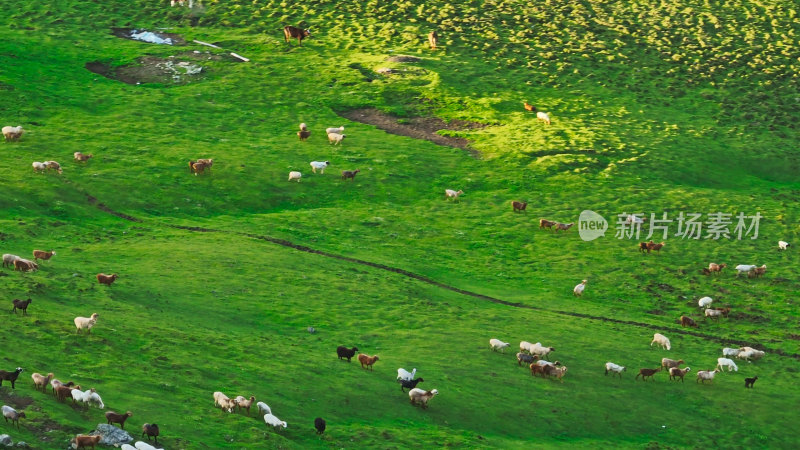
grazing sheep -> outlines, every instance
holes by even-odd
[[[107,420],[107,424],[111,425],[115,423],[119,423],[122,429],[124,429],[124,424],[127,419],[132,416],[132,412],[128,411],[124,414],[119,414],[113,411],[109,411],[104,414]]]
[[[639,379],[637,378],[641,375],[644,382],[649,376],[654,382],[654,377],[655,373],[659,372],[663,369],[660,367],[656,369],[650,369],[644,368],[640,369],[639,373],[636,375],[635,379]]]
[[[12,425],[15,424],[19,430],[19,418],[25,418],[26,416],[24,412],[18,412],[13,408],[4,404],[2,407],[2,413],[7,423],[10,419],[12,421]]]
[[[89,160],[89,159],[93,157],[93,154],[84,154],[80,152],[74,152],[74,157],[75,161],[81,162],[85,162]]]
[[[314,419],[314,424],[316,431],[316,433],[320,435],[323,434],[326,429],[326,422],[323,418],[318,417]]]
[[[616,364],[611,362],[607,362],[605,365],[605,375],[608,375],[609,371],[613,374],[611,375],[616,374],[621,378],[621,372],[626,371],[626,367],[622,366]]]
[[[235,397],[234,401],[239,410],[243,408],[247,410],[247,415],[249,416],[250,409],[252,404],[255,400],[255,396],[252,396],[248,399],[241,395],[236,397]]]
[[[342,171],[341,178],[342,176],[342,180],[353,179],[354,181],[355,176],[360,172],[360,168],[355,170],[348,170]]]
[[[264,420],[267,425],[271,425],[272,427],[276,428],[280,427],[287,428],[287,422],[283,421],[282,421],[277,417],[269,413],[264,415]]]
[[[539,356],[541,358],[547,356],[551,352],[555,350],[553,347],[545,347],[540,344],[542,343],[537,342],[529,347],[529,352],[533,355]]]
[[[14,372],[8,372],[4,370],[0,370],[0,387],[3,381],[10,381],[11,383],[12,389],[15,389],[15,383],[20,373],[24,371],[24,369],[18,366]]]
[[[157,441],[160,431],[158,425],[154,423],[153,424],[145,423],[142,427],[142,435],[144,436],[146,435],[149,441],[151,437],[155,437],[155,442],[157,445]]]
[[[753,269],[757,267],[756,265],[747,265],[741,264],[734,267],[737,272],[737,278],[740,274],[745,273],[749,273]]]
[[[326,128],[326,134],[334,133],[339,134],[343,133],[344,129],[344,126],[340,126],[342,127],[334,127]]]
[[[729,357],[737,357],[741,349],[737,348],[723,348],[722,351],[724,356]]]
[[[783,241],[782,240],[778,242],[778,246],[779,250],[785,250],[792,245],[785,241]]]
[[[46,387],[49,382],[53,380],[54,374],[49,372],[47,376],[44,376],[38,373],[32,373],[31,377],[34,383],[35,389],[38,390],[41,388],[42,392],[46,392]]]
[[[709,308],[704,311],[704,316],[707,318],[711,318],[714,320],[718,320],[720,316],[723,316],[723,310],[719,309],[715,309]]]
[[[302,176],[301,172],[297,171],[290,171],[288,181],[297,180],[299,183]]]
[[[528,365],[535,362],[538,357],[538,356],[528,354],[520,352],[516,354],[516,355],[518,362],[518,366],[519,364],[520,368],[523,362],[527,365]]]
[[[333,133],[329,133],[327,134],[329,141],[329,143],[336,145],[340,144],[343,141],[346,136],[345,134]]]
[[[586,286],[587,280],[582,280],[582,282],[575,286],[573,290],[573,292],[574,296],[578,297],[582,296],[582,294],[584,291]]]
[[[93,313],[89,318],[81,317],[77,317],[73,320],[77,329],[75,333],[80,333],[82,329],[86,329],[88,334],[96,323],[99,316],[97,313]]]
[[[213,397],[215,402],[215,406],[218,406],[230,413],[232,413],[235,406],[235,402],[224,394],[221,392],[217,391],[213,393]]]
[[[726,268],[727,264],[724,263],[720,264],[713,263],[709,263],[709,265],[708,269],[709,273],[721,273],[722,269]]]
[[[729,372],[732,371],[737,371],[738,373],[738,368],[734,361],[728,358],[718,358],[718,363],[716,367],[717,368],[721,370],[725,367],[727,367]]]
[[[707,297],[703,297],[698,300],[698,304],[700,308],[708,308],[714,300],[710,297],[706,296]]]
[[[682,327],[687,327],[685,326],[693,327],[698,327],[697,323],[691,318],[683,315],[679,318]]]
[[[750,278],[759,277],[763,276],[766,272],[766,265],[762,265],[761,267],[756,267],[751,270],[748,274],[749,279]]]
[[[409,395],[410,401],[412,405],[420,404],[424,410],[426,409],[429,400],[438,394],[438,389],[427,391],[417,388],[409,390]]]
[[[320,170],[320,174],[324,174],[324,169],[330,165],[330,161],[319,162],[321,161],[313,161],[309,164],[312,168],[312,173],[316,173],[316,170]]]
[[[55,251],[51,251],[33,250],[34,261],[38,261],[40,259],[45,260],[45,261],[50,259],[50,258],[56,254],[56,252]]]
[[[551,362],[544,360],[538,359],[538,356],[534,355],[531,356],[534,356],[532,357],[537,359],[534,363],[540,366],[548,366],[546,365],[555,366],[561,366],[561,365],[560,361]]]
[[[38,264],[32,261],[20,258],[13,262],[15,271],[27,272],[34,271],[38,271]]]
[[[27,300],[23,300],[17,299],[12,300],[13,307],[12,311],[16,314],[16,310],[18,309],[22,310],[23,314],[23,315],[27,315],[27,309],[30,304],[33,300],[29,298]]]
[[[2,259],[3,257],[3,267],[13,267],[13,264],[15,260],[21,259],[19,256],[11,254],[3,254]]]
[[[543,366],[544,368],[544,374],[548,376],[555,376],[563,384],[563,377],[567,370],[566,366],[561,367],[557,367],[553,365],[548,364]]]
[[[105,285],[110,286],[113,284],[118,277],[118,274],[115,273],[111,275],[109,275],[102,273],[100,273],[96,275],[96,277],[98,282]]]
[[[47,168],[47,166],[43,163],[41,162],[36,161],[32,162],[33,171],[36,172],[43,173]]]
[[[765,354],[765,352],[746,346],[747,347],[742,347],[737,355],[736,354],[737,358],[746,359],[749,363],[750,359],[757,360],[762,358]]]
[[[575,223],[570,223],[566,224],[562,223],[556,223],[555,226],[555,232],[557,232],[560,230],[568,231],[574,224]]]
[[[749,378],[745,378],[745,388],[753,388],[753,386],[755,382],[758,378],[758,376],[754,376],[756,377]]]
[[[405,388],[412,389],[416,388],[417,384],[424,381],[425,380],[421,377],[416,379],[410,380],[397,380],[401,385],[401,392],[405,392]]]
[[[344,346],[337,346],[337,351],[338,359],[347,358],[347,362],[350,362],[352,358],[358,350],[358,348],[354,347],[350,349]]]
[[[162,449],[158,449],[155,447],[145,442],[141,441],[137,441],[134,445],[137,450],[164,450]],[[191,2],[193,0],[189,0],[191,4]]]
[[[527,341],[521,341],[520,344],[520,351],[530,353],[530,348],[533,344]]]
[[[527,101],[524,101],[523,105],[525,110],[530,112],[534,112],[538,110],[537,109],[534,105],[529,104]]]
[[[552,227],[556,225],[557,223],[558,222],[551,221],[544,219],[540,219],[539,223],[540,229],[547,228],[552,230]]]
[[[667,358],[662,358],[661,365],[662,368],[666,369],[678,367],[682,364],[685,364],[685,361],[681,359],[679,360],[675,360]]]
[[[397,379],[400,380],[413,380],[417,370],[415,367],[411,372],[409,372],[402,368],[397,369]]]
[[[546,125],[550,125],[551,123],[550,116],[546,113],[538,110],[537,115],[537,121],[541,121],[545,123]]]
[[[19,140],[25,132],[22,126],[5,126],[2,128],[2,132],[5,138],[6,142],[15,141]]]
[[[512,201],[511,204],[512,204],[513,212],[517,212],[517,211],[521,212],[526,211],[526,208],[528,203],[526,202]]]
[[[63,171],[59,163],[55,161],[44,161],[43,164],[48,168],[46,169],[51,169],[56,170],[59,174],[63,173]]]
[[[70,442],[75,449],[91,447],[93,450],[97,444],[99,444],[100,440],[102,439],[102,435],[85,435],[81,434],[73,438]]]
[[[503,354],[506,347],[507,348],[510,344],[501,341],[493,338],[494,339],[490,339],[489,344],[490,342],[490,348],[494,351],[500,350]]]
[[[706,380],[711,381],[713,381],[714,378],[716,374],[717,373],[721,371],[719,369],[715,369],[712,371],[698,371],[697,373],[697,377],[696,382],[701,382],[703,385]]]
[[[271,413],[271,409],[266,403],[262,402],[258,402],[257,405],[256,405],[260,413],[266,414],[270,414]]]
[[[436,49],[438,42],[438,35],[435,29],[428,34],[428,39],[429,45],[431,50],[436,50]]]
[[[669,379],[677,381],[678,377],[683,382],[684,382],[684,378],[686,374],[690,371],[690,367],[685,367],[687,368],[682,369],[675,367],[673,367],[669,369]]]
[[[377,355],[373,356],[369,356],[365,354],[361,353],[358,355],[358,359],[361,365],[362,369],[369,368],[372,372],[374,363],[380,359]]]
[[[458,201],[459,196],[463,194],[463,190],[459,190],[457,191],[450,189],[446,189],[445,191],[446,195],[446,199],[452,199]]]
[[[659,333],[655,333],[652,340],[650,344],[651,348],[654,343],[659,344],[662,348],[667,350],[671,350],[671,345],[669,339],[663,335]]]

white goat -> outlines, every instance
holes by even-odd
[[[729,372],[732,371],[738,371],[738,368],[734,361],[728,358],[718,358],[718,363],[716,367],[721,370],[723,367],[727,367]]]
[[[489,344],[490,342],[490,347],[495,351],[500,350],[504,353],[505,348],[506,348],[511,344],[503,342],[497,339],[490,339]]]
[[[665,336],[659,333],[655,333],[651,342],[650,346],[652,347],[653,344],[659,344],[662,348],[667,350],[671,350],[671,345],[669,339]]]
[[[301,172],[297,171],[291,171],[289,174],[288,182],[296,179],[299,183],[302,176]]]
[[[80,333],[81,330],[86,329],[88,334],[96,323],[99,316],[97,313],[93,313],[90,318],[82,317],[77,317],[73,320],[77,329],[76,333]]]
[[[280,427],[287,428],[287,422],[283,421],[282,421],[277,417],[271,414],[272,413],[268,413],[264,415],[264,419],[265,423],[274,427]]]
[[[582,282],[574,287],[573,292],[575,296],[581,296],[584,291],[586,286],[587,280],[582,280]]]
[[[271,414],[271,409],[266,403],[262,402],[257,402],[256,406],[258,407],[259,412],[266,414]]]
[[[410,372],[409,372],[402,368],[397,369],[397,379],[400,380],[405,380],[409,381],[414,379],[417,369],[415,368]]]
[[[324,169],[330,165],[330,161],[319,162],[321,161],[312,161],[310,164],[313,173],[316,173],[316,170],[320,170],[320,174],[324,174]]]
[[[747,265],[741,264],[743,265],[737,265],[734,270],[737,270],[737,277],[742,273],[748,273],[753,269],[757,267],[756,265]]]
[[[609,372],[612,372],[612,375],[617,374],[621,379],[621,372],[626,371],[626,368],[623,366],[621,366],[611,362],[607,362],[605,365],[605,375],[608,375]]]
[[[708,308],[714,300],[710,297],[706,296],[698,300],[698,304],[700,308]]]
[[[446,198],[451,198],[455,200],[457,200],[460,195],[463,194],[463,190],[459,190],[457,191],[449,189],[444,190],[446,194]]]
[[[785,250],[792,245],[785,241],[780,241],[779,240],[778,245],[779,250]]]

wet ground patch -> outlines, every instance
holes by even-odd
[[[145,83],[178,84],[184,84],[198,80],[205,71],[203,67],[194,62],[173,57],[165,58],[150,56],[145,56],[137,59],[134,64],[119,66],[113,66],[109,63],[98,61],[85,63],[85,69],[108,78],[135,85]]]

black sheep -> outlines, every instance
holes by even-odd
[[[314,422],[314,425],[316,429],[317,434],[323,434],[326,428],[326,422],[323,418],[317,417]]]
[[[398,380],[398,381],[401,385],[401,391],[405,392],[404,388],[412,389],[416,388],[417,384],[424,381],[425,380],[421,377],[418,378],[413,380]]]
[[[357,346],[352,348],[353,349],[348,349],[347,347],[343,346],[339,346],[337,349],[337,354],[340,360],[343,358],[347,358],[347,361],[350,362],[352,357],[353,357],[358,350]]]
[[[15,383],[20,373],[24,370],[20,367],[17,367],[16,371],[12,372],[8,372],[0,369],[0,387],[3,381],[10,381],[11,383],[12,389],[15,389]]]

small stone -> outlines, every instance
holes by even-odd
[[[308,332],[312,334],[314,334],[316,331],[314,327],[309,326],[307,329]]]

